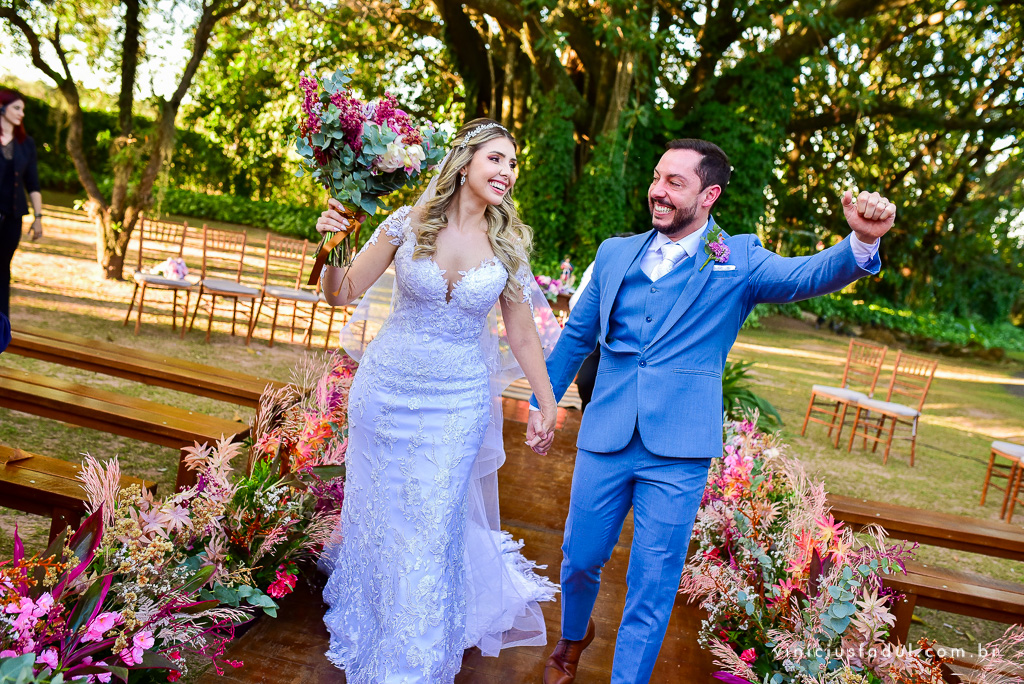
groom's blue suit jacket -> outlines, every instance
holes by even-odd
[[[659,456],[683,458],[707,458],[721,455],[723,410],[721,378],[728,354],[746,317],[757,303],[788,303],[836,291],[865,275],[877,273],[881,265],[876,254],[864,269],[857,266],[848,237],[839,244],[808,257],[784,258],[763,248],[755,235],[725,236],[731,253],[727,263],[716,268],[713,261],[700,270],[706,256],[700,248],[695,260],[685,261],[677,268],[693,268],[666,315],[648,334],[646,345],[624,341],[642,339],[634,335],[610,335],[610,321],[633,321],[638,327],[646,317],[644,310],[622,310],[633,298],[619,296],[626,272],[640,259],[653,235],[653,231],[631,237],[607,239],[598,249],[592,279],[573,310],[547,365],[556,398],[560,400],[584,359],[599,344],[601,358],[591,403],[586,407],[576,446],[590,452],[609,453],[625,448],[637,429],[647,450]]]

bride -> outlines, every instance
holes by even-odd
[[[349,304],[372,285],[343,334],[343,346],[361,361],[350,391],[346,486],[341,523],[321,562],[330,573],[323,595],[329,607],[324,619],[331,636],[328,658],[345,671],[349,684],[452,682],[460,669],[464,649],[477,645],[488,656],[507,646],[545,644],[546,630],[538,602],[552,600],[556,587],[539,574],[498,522],[496,472],[502,461],[500,394],[511,378],[524,374],[539,398],[545,433],[527,442],[531,447],[554,430],[556,405],[546,371],[544,346],[553,347],[558,328],[528,269],[532,230],[519,219],[510,196],[516,180],[516,142],[498,122],[478,118],[460,129],[435,179],[415,207],[401,207],[380,225],[348,270],[326,267],[321,281],[329,305]],[[321,233],[350,229],[333,199],[316,226]],[[383,302],[390,312],[370,343],[372,310]],[[394,264],[393,293],[386,271]]]

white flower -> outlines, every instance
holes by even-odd
[[[400,138],[389,144],[386,152],[378,161],[378,168],[382,171],[388,173],[404,168],[408,170],[419,170],[421,164],[425,159],[425,153],[421,145],[413,145],[405,146]]]
[[[417,144],[406,147],[406,154],[405,167],[410,170],[418,170],[425,159],[425,152],[421,146]]]

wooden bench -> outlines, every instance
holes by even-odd
[[[128,437],[155,444],[181,449],[191,446],[196,442],[211,444],[225,436],[237,441],[246,438],[250,429],[245,424],[119,394],[16,369],[0,366],[0,407],[11,409]],[[183,457],[179,462],[176,487],[188,486],[194,482],[194,473],[186,470]]]
[[[881,502],[830,494],[827,499],[833,516],[856,530],[871,524],[881,525],[889,536],[917,543],[1024,561],[1024,529],[1004,522],[973,518],[923,510]],[[990,578],[978,574],[952,570],[910,561],[906,575],[894,575],[885,579],[885,584],[905,596],[895,607],[896,622],[890,636],[891,640],[906,643],[914,609],[918,606],[1010,624],[1024,622],[1024,585]]]
[[[990,556],[1024,561],[1024,528],[1001,521],[986,520],[945,513],[929,511],[903,506],[851,497],[828,494],[828,504],[832,506],[832,516],[857,530],[874,523],[881,524],[890,536],[927,545],[960,550]]]
[[[31,453],[0,445],[0,501],[4,506],[28,513],[51,518],[49,537],[50,542],[67,526],[77,529],[86,512],[86,494],[78,475],[81,469],[79,464]],[[136,484],[155,493],[156,483],[122,475],[121,486],[126,487]]]
[[[81,337],[56,331],[24,326],[19,326],[12,334],[12,342],[7,352],[175,390],[254,408],[258,406],[260,398],[267,385],[277,389],[285,383],[154,353]]]

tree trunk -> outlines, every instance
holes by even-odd
[[[130,206],[119,216],[114,216],[108,207],[90,211],[96,228],[97,261],[103,270],[104,278],[112,280],[123,280],[124,263],[133,231],[141,217],[141,209]]]

